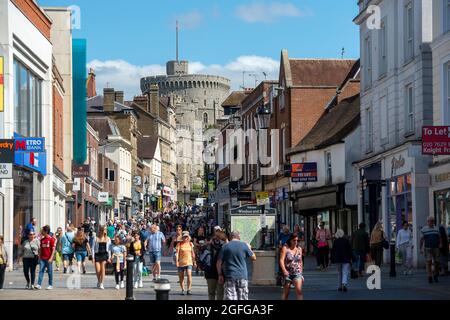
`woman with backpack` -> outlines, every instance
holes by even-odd
[[[219,253],[221,249],[228,241],[226,235],[218,225],[214,229],[214,234],[208,246],[207,250],[199,257],[199,261],[200,267],[205,273],[205,278],[207,282],[209,300],[223,300],[224,294],[224,285],[219,283],[219,277],[218,272],[216,266],[218,258]]]
[[[73,262],[74,255],[74,251],[72,245],[74,237],[73,227],[71,226],[67,229],[66,233],[61,233],[61,250],[63,258],[63,265],[64,269],[63,273],[67,273],[68,270],[73,273],[74,272],[72,264]]]

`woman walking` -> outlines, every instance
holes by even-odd
[[[142,277],[144,260],[145,248],[145,244],[140,238],[140,232],[136,229],[132,234],[133,240],[130,244],[129,252],[134,258],[134,288],[143,288],[143,279]]]
[[[413,267],[412,263],[413,255],[413,239],[411,230],[409,228],[409,223],[404,220],[402,229],[398,231],[397,236],[396,243],[396,247],[401,256],[402,260],[403,270],[403,275],[412,275],[412,271]]]
[[[304,281],[303,275],[302,248],[297,246],[299,239],[296,234],[292,234],[287,241],[285,246],[282,247],[279,262],[281,270],[285,278],[282,299],[284,300],[288,300],[291,284],[295,286],[297,300],[303,300],[303,293],[302,288]]]
[[[78,273],[81,274],[81,268],[82,266],[83,274],[86,274],[86,264],[85,260],[88,255],[88,253],[90,257],[92,255],[91,250],[88,239],[87,239],[83,229],[79,229],[73,241],[73,247],[75,256],[77,261],[78,269]]]
[[[378,221],[375,226],[371,234],[370,243],[370,247],[372,259],[374,260],[376,265],[381,268],[382,259],[383,255],[383,243],[386,239],[386,236],[383,230],[383,227],[381,221]]]
[[[331,234],[329,230],[325,228],[325,223],[323,220],[320,224],[320,227],[316,234],[316,239],[318,242],[317,247],[318,245],[318,251],[321,268],[322,271],[326,271],[328,267],[329,263],[329,256],[330,250],[328,241],[332,240],[331,239]]]
[[[39,262],[39,256],[40,242],[36,237],[34,231],[30,231],[28,235],[28,239],[23,242],[22,247],[23,269],[24,274],[27,284],[25,289],[34,289],[35,285],[36,271],[36,267]]]
[[[339,281],[338,282],[339,286],[338,291],[348,292],[347,291],[348,280],[350,275],[350,269],[352,257],[352,248],[349,240],[344,237],[344,231],[339,229],[336,232],[332,250],[333,252],[334,261],[337,265]]]
[[[195,254],[192,242],[190,240],[190,236],[188,231],[184,231],[182,234],[182,242],[177,244],[176,251],[176,266],[178,270],[180,285],[182,291],[181,295],[184,295],[185,288],[184,283],[184,279],[185,271],[187,274],[187,295],[191,295],[192,281],[192,272],[193,266],[196,267],[196,261]]]
[[[2,236],[0,236],[0,290],[3,290],[3,286],[4,284],[6,267],[8,262],[8,255],[6,249],[4,245],[4,237]]]
[[[114,243],[111,247],[111,254],[115,277],[116,285],[116,289],[124,288],[124,265],[126,254],[126,248],[121,242],[120,236],[116,235],[114,239]]]
[[[105,226],[100,226],[98,235],[95,239],[94,248],[94,260],[97,278],[98,280],[97,288],[104,290],[103,282],[105,275],[105,270],[106,262],[110,261],[111,255],[110,249],[111,245],[111,240],[107,236],[107,232]]]

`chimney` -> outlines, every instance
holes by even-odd
[[[157,117],[159,117],[159,87],[157,84],[153,84],[150,86],[149,95],[149,112]]]
[[[124,104],[124,92],[122,91],[116,91],[115,94],[115,101],[121,104]]]
[[[103,107],[104,112],[114,112],[115,93],[113,88],[104,88],[104,92]]]
[[[96,76],[93,69],[91,68],[88,75],[87,84],[87,97],[90,98],[91,98],[97,95],[96,90],[96,83],[95,78]]]
[[[146,111],[148,111],[148,97],[146,95],[143,95],[139,96],[135,96],[133,102],[139,106]]]

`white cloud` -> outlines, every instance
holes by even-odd
[[[177,17],[179,24],[180,29],[193,29],[198,27],[202,22],[203,18],[199,11],[196,10],[191,12],[183,14]]]
[[[237,7],[235,13],[238,17],[246,22],[251,23],[255,23],[259,22],[268,23],[272,22],[279,18],[286,17],[298,17],[308,15],[311,13],[309,12],[303,11],[298,8],[292,3],[281,3],[279,2],[265,3],[253,1],[251,4],[241,5]]]
[[[154,75],[165,74],[165,67],[158,64],[142,66],[133,65],[126,61],[122,60],[110,60],[104,61],[94,60],[88,63],[88,68],[93,68],[96,74],[97,93],[102,95],[103,88],[107,87],[107,84],[115,89],[124,91],[127,99],[132,99],[133,95],[140,95],[140,78],[147,76]]]
[[[263,80],[278,80],[279,62],[271,58],[251,55],[247,56],[241,56],[230,62],[224,65],[214,64],[207,65],[201,62],[189,62],[189,72],[192,74],[206,74],[222,76],[231,80],[231,84],[232,90],[239,90],[243,83],[243,71],[247,71],[244,75],[245,87],[255,87],[255,77],[258,83]],[[110,60],[104,61],[94,60],[88,63],[88,68],[93,68],[96,74],[97,90],[100,95],[109,82],[109,87],[124,91],[127,100],[131,100],[133,96],[141,94],[140,87],[140,79],[147,76],[164,75],[166,74],[165,66],[156,64],[152,65],[137,66],[122,60]]]

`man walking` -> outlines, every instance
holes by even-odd
[[[148,250],[150,257],[150,262],[152,265],[153,282],[154,281],[160,278],[161,270],[160,261],[161,263],[162,249],[162,245],[166,243],[165,237],[163,233],[159,231],[156,224],[151,225],[151,232],[148,238]]]
[[[240,236],[239,232],[235,231],[231,233],[231,242],[224,245],[220,251],[216,267],[219,275],[219,284],[224,284],[225,300],[248,300],[248,275],[246,259],[251,258],[252,261],[256,261],[256,256],[251,249],[250,245],[240,241]]]
[[[363,276],[363,272],[365,265],[365,258],[369,251],[369,236],[366,230],[366,225],[363,223],[361,223],[358,230],[353,234],[352,244],[355,261],[357,261],[357,266],[359,278]]]
[[[423,227],[421,231],[422,237],[420,243],[420,248],[421,254],[425,255],[428,278],[429,283],[433,283],[433,261],[434,263],[434,282],[438,283],[439,269],[440,249],[442,245],[439,229],[435,225],[435,218],[431,215],[427,220],[427,226]]]
[[[45,270],[46,268],[48,273],[49,281],[49,287],[48,285],[47,290],[53,289],[52,285],[53,281],[53,273],[52,266],[55,254],[56,248],[55,243],[55,239],[49,235],[50,233],[50,226],[44,226],[41,233],[42,235],[40,246],[39,255],[40,259],[39,264],[40,269],[39,273],[38,284],[36,287],[40,291],[42,283]]]

